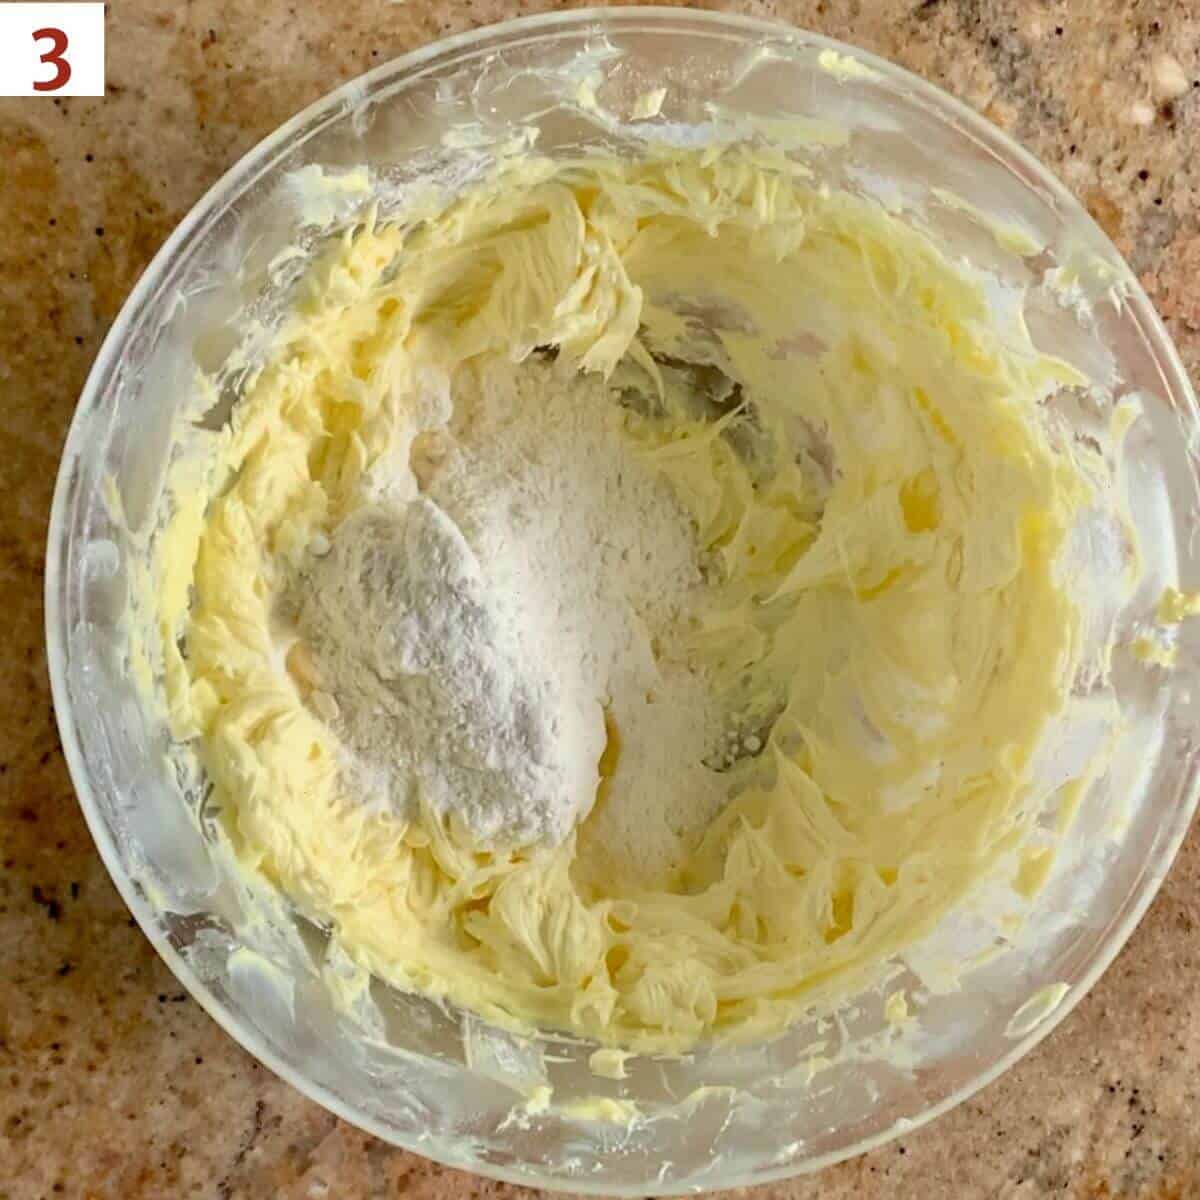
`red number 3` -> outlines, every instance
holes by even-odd
[[[72,71],[71,65],[63,56],[68,46],[68,38],[64,31],[55,27],[47,27],[34,31],[33,36],[35,43],[43,39],[50,39],[52,48],[39,56],[39,62],[55,65],[55,77],[45,81],[34,81],[32,86],[36,92],[47,92],[57,90],[66,85],[71,77]]]

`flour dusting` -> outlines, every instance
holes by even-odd
[[[669,869],[725,802],[718,776],[701,763],[718,737],[708,682],[683,653],[691,601],[703,585],[692,522],[642,448],[623,428],[626,417],[604,380],[534,358],[520,364],[458,371],[448,405],[425,406],[437,414],[368,483],[371,500],[339,525],[306,574],[299,623],[347,753],[344,775],[363,800],[412,817],[425,805],[441,817],[462,822],[478,846],[558,844],[591,813],[585,840],[594,869],[654,877]]]

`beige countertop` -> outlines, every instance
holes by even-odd
[[[43,551],[53,479],[75,401],[103,335],[147,260],[202,192],[264,133],[343,80],[440,36],[558,5],[497,0],[116,0],[108,6],[108,94],[104,99],[0,100],[0,544],[4,634],[0,653],[0,1200],[69,1196],[149,1200],[154,1197],[474,1197],[522,1192],[396,1151],[327,1114],[252,1061],[181,990],[127,914],[96,854],[73,795],[51,714],[42,631]],[[741,11],[787,21],[868,47],[932,79],[1010,131],[1061,176],[1128,256],[1173,333],[1194,380],[1200,378],[1200,9],[1189,0],[747,0]],[[930,1127],[820,1175],[764,1188],[760,1194],[800,1198],[1200,1197],[1200,838],[1193,832],[1149,913],[1107,975],[1061,1027],[1010,1073]]]

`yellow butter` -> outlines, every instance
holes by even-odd
[[[631,1050],[681,1052],[705,1037],[762,1037],[879,979],[888,959],[931,929],[1029,830],[1029,762],[1062,706],[1072,672],[1077,613],[1054,568],[1088,488],[1072,460],[1046,438],[1037,403],[1075,375],[1065,364],[993,328],[982,286],[921,234],[869,202],[815,188],[774,153],[735,148],[716,153],[669,152],[645,162],[523,160],[441,208],[429,207],[404,224],[368,224],[333,241],[313,269],[215,452],[220,464],[181,501],[158,546],[155,570],[169,706],[177,736],[193,739],[240,859],[325,923],[354,962],[396,985],[453,1001],[512,1028],[557,1027]],[[336,739],[286,669],[272,635],[272,607],[310,544],[361,503],[363,477],[412,433],[411,401],[423,373],[519,357],[543,345],[652,399],[628,417],[628,433],[676,489],[712,562],[712,603],[692,638],[731,712],[764,713],[762,752],[731,771],[732,800],[671,878],[649,888],[589,867],[581,836],[550,850],[481,852],[433,821],[409,826],[343,789]],[[674,361],[710,364],[736,386],[719,418],[697,411]]]
[[[1163,624],[1177,624],[1193,616],[1200,614],[1200,592],[1185,592],[1172,587],[1166,587],[1161,595],[1157,611],[1159,622]]]

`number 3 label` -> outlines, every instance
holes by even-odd
[[[34,91],[47,92],[61,90],[69,81],[72,74],[71,66],[64,56],[69,42],[67,34],[61,29],[54,27],[46,27],[33,32],[34,41],[49,39],[53,47],[40,55],[40,62],[53,65],[55,71],[53,78],[44,81],[34,80],[33,85]]]
[[[33,97],[104,96],[105,53],[104,4],[91,2],[29,3],[0,0],[0,95]]]

